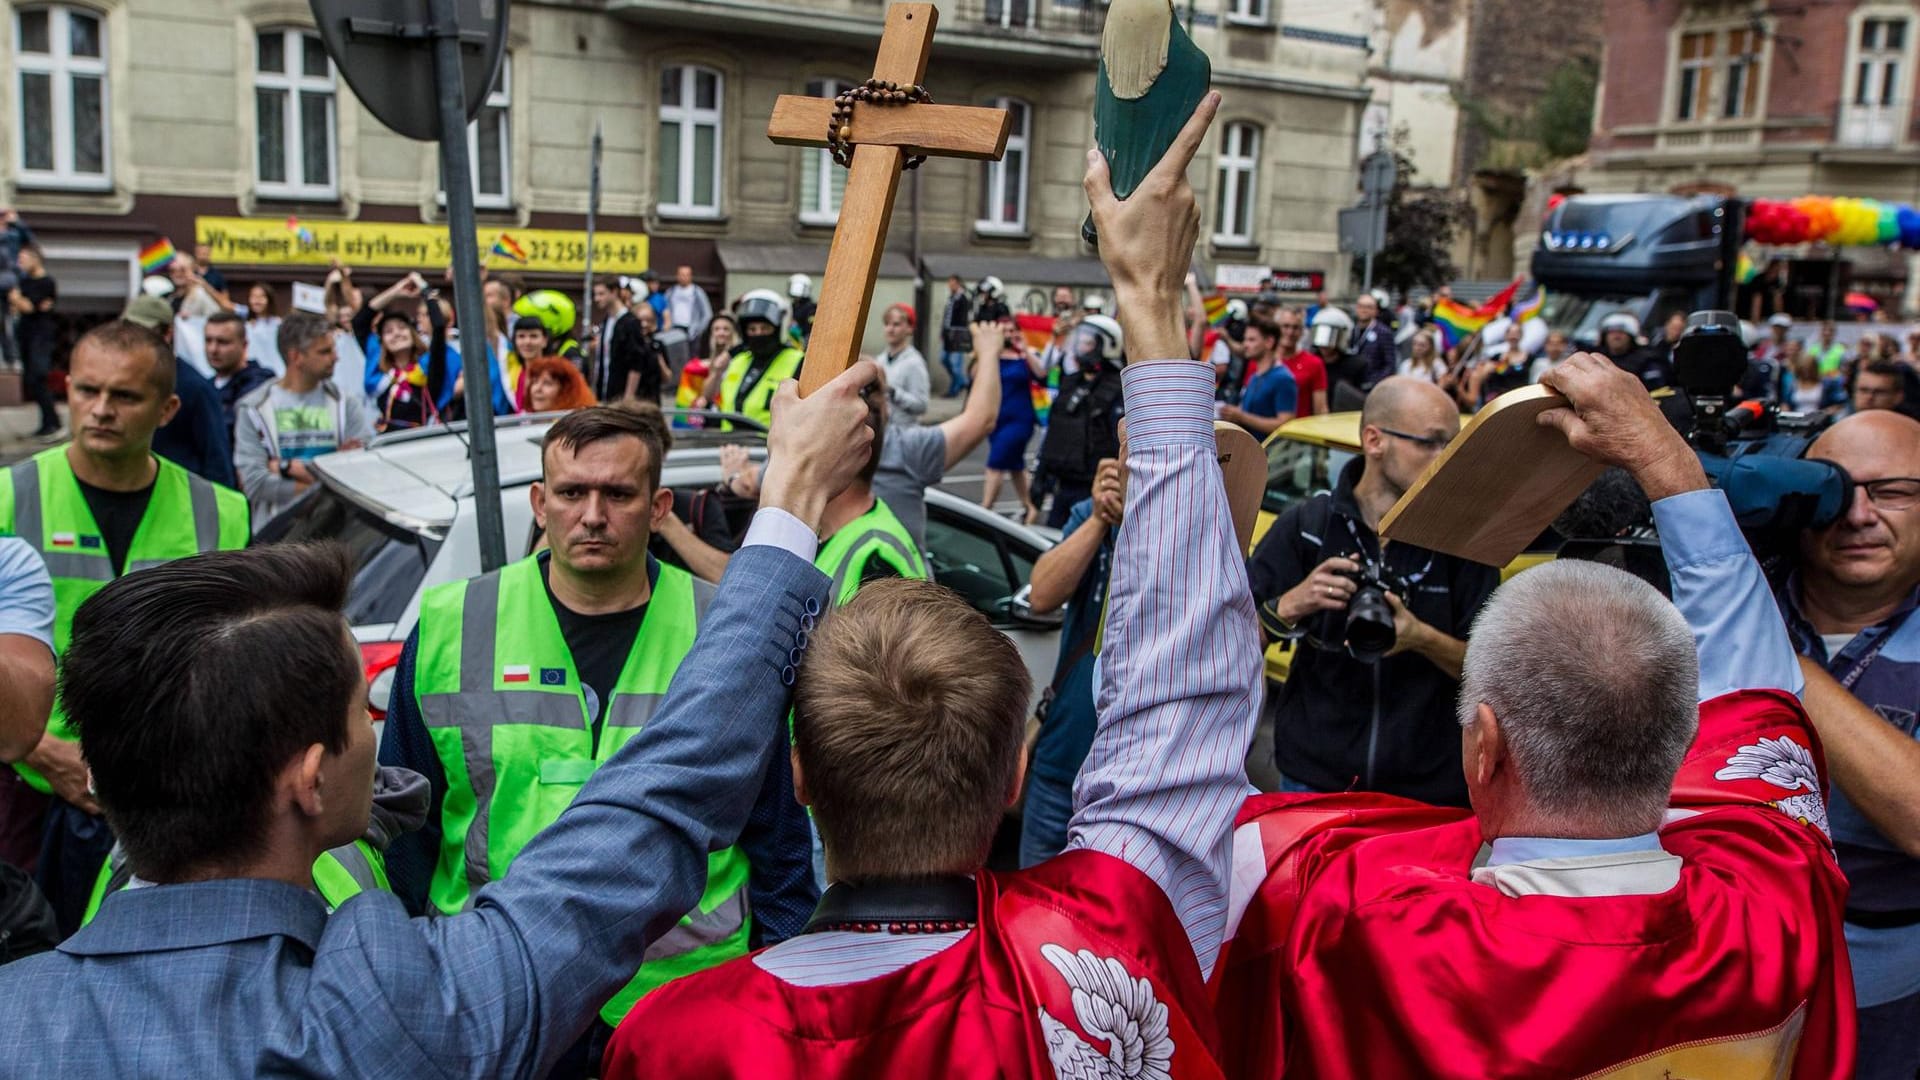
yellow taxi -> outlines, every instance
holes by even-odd
[[[1300,417],[1277,428],[1264,443],[1268,469],[1267,483],[1253,533],[1252,547],[1257,547],[1280,514],[1294,504],[1330,489],[1346,465],[1360,455],[1360,412],[1352,411]],[[1267,677],[1273,682],[1284,681],[1290,665],[1292,642],[1271,643],[1266,654]],[[1551,548],[1524,551],[1502,570],[1502,581],[1520,571],[1554,558]],[[1463,426],[1471,417],[1461,416]]]

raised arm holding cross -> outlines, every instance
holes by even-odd
[[[808,395],[856,361],[900,176],[910,157],[940,156],[993,161],[1003,156],[1009,131],[1008,113],[999,109],[937,105],[907,101],[924,78],[938,15],[932,4],[899,2],[888,9],[873,78],[884,92],[900,96],[901,104],[860,100],[843,126],[833,100],[793,95],[778,97],[768,128],[769,139],[778,144],[825,148],[835,141],[854,144],[851,165],[800,382],[800,393]]]

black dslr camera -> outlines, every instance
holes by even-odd
[[[1360,569],[1346,574],[1357,585],[1345,611],[1345,648],[1353,658],[1364,663],[1376,662],[1392,650],[1397,640],[1395,618],[1386,596],[1389,591],[1405,599],[1408,583],[1363,553],[1345,556],[1360,565]]]

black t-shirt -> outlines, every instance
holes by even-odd
[[[541,577],[581,684],[591,691],[589,706],[592,717],[593,746],[596,753],[604,719],[605,709],[636,641],[647,611],[647,603],[625,611],[594,615],[575,612],[557,599],[548,580],[552,557],[543,553],[540,560]]]
[[[30,347],[37,344],[50,343],[55,335],[55,317],[52,311],[38,311],[39,306],[44,302],[54,300],[58,294],[55,280],[50,275],[36,278],[26,277],[21,278],[16,289],[25,300],[33,304],[35,311],[17,316],[15,333],[17,340],[24,346]]]
[[[153,490],[153,483],[135,491],[119,492],[98,488],[75,477],[95,522],[101,530],[99,537],[76,537],[74,542],[83,547],[89,547],[91,541],[104,543],[116,576],[123,573],[131,542],[146,512]]]

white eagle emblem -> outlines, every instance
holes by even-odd
[[[1046,1047],[1058,1080],[1170,1080],[1170,1062],[1176,1048],[1169,1032],[1167,1005],[1158,1001],[1147,978],[1134,979],[1117,959],[1101,957],[1086,949],[1074,953],[1052,943],[1041,945],[1041,952],[1070,986],[1075,1017],[1081,1029],[1108,1043],[1104,1054],[1042,1008],[1038,1012]]]
[[[1789,737],[1763,738],[1758,743],[1741,747],[1715,775],[1718,780],[1761,779],[1774,786],[1796,793],[1773,801],[1772,805],[1804,824],[1815,826],[1832,841],[1826,810],[1820,791],[1819,779],[1812,752]]]

